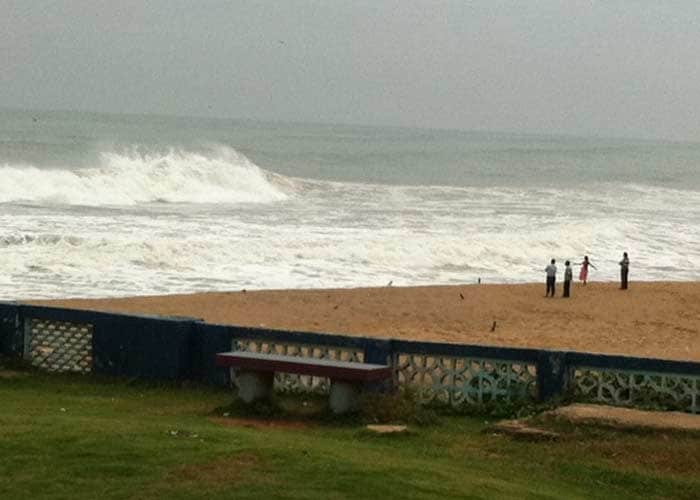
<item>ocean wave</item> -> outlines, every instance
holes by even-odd
[[[87,168],[38,168],[32,165],[0,165],[0,203],[17,202],[43,204],[97,206],[129,206],[147,203],[270,203],[286,199],[289,195],[290,184],[281,176],[264,171],[243,155],[228,147],[218,147],[207,153],[173,150],[164,153],[148,154],[136,152],[102,152],[98,166]]]

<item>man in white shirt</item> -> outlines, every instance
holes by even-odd
[[[555,264],[555,259],[551,259],[551,263],[545,268],[546,276],[546,297],[550,295],[550,291],[553,298],[555,294],[555,290],[556,276],[557,268]]]

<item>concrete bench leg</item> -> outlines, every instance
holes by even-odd
[[[331,380],[329,400],[329,405],[333,413],[340,414],[355,410],[357,409],[359,404],[360,386],[359,384],[348,382],[335,380]]]
[[[274,372],[237,371],[235,374],[235,380],[238,387],[238,397],[246,403],[270,398],[273,392]]]

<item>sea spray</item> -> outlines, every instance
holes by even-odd
[[[104,152],[100,156],[99,164],[93,167],[71,168],[39,168],[29,165],[0,165],[0,203],[18,202],[48,205],[123,206],[157,202],[178,203],[268,203],[285,199],[288,195],[270,180],[262,170],[243,155],[230,148],[220,147],[209,156],[196,152],[173,150],[163,154],[148,154]]]

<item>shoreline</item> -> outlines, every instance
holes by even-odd
[[[31,300],[24,303],[116,312],[195,317],[213,323],[347,335],[499,346],[554,349],[691,361],[700,361],[700,281],[633,281],[627,291],[620,290],[617,282],[589,282],[586,287],[574,281],[571,299],[561,298],[562,282],[557,282],[557,297],[544,298],[545,283],[515,284],[484,284],[332,289],[257,290],[95,299],[69,299]]]

